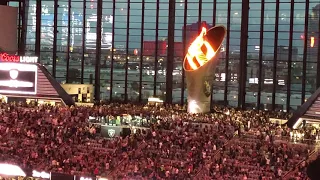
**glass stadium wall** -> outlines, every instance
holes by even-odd
[[[199,31],[201,26],[212,26],[220,24],[224,25],[228,30],[226,39],[223,44],[220,57],[221,61],[216,70],[213,91],[212,104],[219,104],[249,109],[254,108],[261,109],[291,111],[298,108],[320,85],[320,67],[319,24],[320,4],[318,0],[187,0],[171,1],[167,0],[23,0],[19,2],[9,2],[9,5],[20,7],[19,25],[18,29],[19,37],[19,54],[39,55],[41,61],[57,80],[62,83],[91,83],[95,85],[95,99],[129,102],[145,102],[149,96],[158,96],[164,98],[168,103],[186,104],[187,91],[184,73],[182,66],[183,58],[189,43]]]

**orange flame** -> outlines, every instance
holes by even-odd
[[[315,39],[316,38],[312,37],[311,37],[310,41],[311,39],[310,46],[311,47],[313,48],[315,43]]]
[[[211,46],[204,38],[205,34],[206,35],[207,30],[204,26],[199,36],[194,40],[190,46],[189,45],[187,56],[186,54],[187,61],[193,71],[197,69],[203,65],[208,61],[213,58],[216,53]],[[203,52],[202,48],[204,47],[206,48],[206,52]]]

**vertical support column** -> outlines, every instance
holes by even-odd
[[[198,34],[200,34],[202,30],[202,16],[201,18],[202,12],[202,0],[199,0],[198,5]]]
[[[66,63],[66,83],[69,83],[69,76],[70,60],[70,48],[71,38],[70,40],[71,34],[71,16],[72,18],[71,13],[71,0],[68,0],[68,29],[67,42],[67,46]]]
[[[158,38],[159,34],[159,14],[160,4],[160,0],[157,0],[156,3],[156,24],[155,41],[155,52],[154,56],[155,60],[154,64],[155,70],[154,68],[155,73],[154,78],[154,83],[153,96],[155,97],[157,94],[157,83],[158,67],[158,59],[159,37]]]
[[[188,14],[187,16],[188,8],[188,0],[185,0],[184,3],[184,12],[183,29],[183,36],[182,34],[183,42],[183,56],[187,53],[187,47],[188,47],[186,43],[187,43],[186,38],[186,34],[187,28],[186,30],[187,22],[187,18]],[[181,79],[182,77],[181,88],[181,97],[180,104],[183,105],[184,105],[184,99],[185,83],[185,72],[184,68],[182,68],[182,75]],[[182,67],[183,67],[183,63],[184,63],[183,59],[184,57],[182,57]]]
[[[22,56],[26,53],[24,53],[26,45],[24,44],[26,44],[27,26],[27,22],[28,14],[29,0],[21,0],[20,2],[21,6],[20,11],[21,22],[20,31],[19,44],[18,55],[20,56]]]
[[[86,41],[86,23],[87,25],[86,18],[86,0],[83,0],[83,18],[82,22],[83,20],[82,35],[82,51],[81,68],[81,84],[85,83],[84,82],[84,67],[85,57],[86,43],[85,45]]]
[[[317,42],[318,49],[317,68],[317,72],[316,87],[319,88],[320,86],[320,17],[317,18],[319,19],[318,26],[319,24],[318,31],[318,36],[317,41],[318,43]]]
[[[228,0],[228,4],[227,21],[227,29],[226,44],[226,48],[225,65],[225,75],[224,92],[224,105],[227,106],[228,104],[228,92],[229,68],[229,64],[230,52],[229,54],[230,48],[230,34],[231,28],[230,30],[231,12],[231,0]]]
[[[95,101],[100,101],[100,82],[101,56],[101,48],[102,30],[102,10],[103,4],[102,0],[98,0],[97,3],[97,24],[96,29],[97,33],[96,42],[96,54],[95,73],[95,77],[94,83],[95,90],[94,88],[95,95],[94,93]]]
[[[263,77],[263,56],[264,32],[264,22],[265,0],[261,0],[261,11],[260,28],[260,32],[259,55],[259,70],[258,83],[258,87],[257,104],[257,109],[260,110],[261,108],[260,109],[261,100],[261,96],[262,86],[264,82]]]
[[[217,4],[217,0],[214,0],[213,3],[214,3],[213,6],[213,20],[212,25],[215,26],[216,24],[216,18]]]
[[[288,64],[287,69],[288,67],[287,83],[286,81],[287,89],[287,94],[286,109],[288,113],[290,110],[291,91],[291,72],[292,58],[293,40],[293,32],[294,14],[294,0],[291,0],[290,6],[291,4],[290,11],[290,28],[289,33],[290,31],[289,38],[289,47],[288,60]]]
[[[212,14],[213,20],[212,25],[215,26],[216,24],[216,16],[217,4],[217,0],[214,0],[213,3],[214,3],[213,6],[213,16]],[[211,88],[211,93],[210,106],[210,110],[214,109],[213,108],[213,82]],[[226,30],[229,31],[229,29]],[[226,80],[227,82],[227,79]]]
[[[166,81],[166,103],[171,104],[172,104],[172,89],[173,75],[172,77],[174,58],[174,36],[175,18],[175,1],[169,1],[169,12],[168,31],[168,39],[167,58],[167,62]]]
[[[58,29],[57,31],[58,21],[58,0],[54,0],[54,28],[53,32],[54,36],[53,41],[53,55],[52,59],[53,57],[52,68],[52,74],[55,79],[56,75],[56,67],[57,51],[57,37]]]
[[[37,0],[36,3],[36,34],[35,51],[35,55],[39,57],[38,59],[38,63],[39,63],[41,58],[40,59],[41,42],[40,44],[41,40],[41,13],[42,7],[41,0]]]
[[[113,76],[114,60],[114,44],[115,46],[114,40],[115,34],[114,36],[115,32],[115,18],[116,0],[113,0],[113,7],[112,14],[113,18],[112,23],[112,42],[111,55],[110,76],[110,101],[112,101],[113,95]]]
[[[140,67],[139,71],[140,69],[139,76],[140,74],[139,79],[139,102],[143,101],[142,100],[142,88],[143,82],[142,82],[143,62],[143,50],[144,34],[144,27],[145,5],[145,0],[142,0],[142,7],[141,24],[141,32],[140,37],[141,35],[140,40],[141,43],[140,48]],[[155,75],[156,77],[156,72],[158,71],[155,71]]]
[[[125,91],[124,96],[125,94],[124,102],[127,103],[128,101],[128,65],[129,49],[129,44],[130,28],[130,5],[131,1],[129,0],[127,2],[127,25],[126,30],[127,28],[126,41],[126,52],[125,69]]]
[[[21,29],[22,31],[21,25],[22,13],[24,12],[22,8],[23,6],[22,2],[20,1],[19,0],[18,19],[18,37],[17,35],[18,39],[18,53],[20,53],[21,39]]]
[[[274,45],[274,49],[273,66],[273,78],[272,95],[272,110],[275,110],[275,104],[277,81],[277,70],[278,52],[278,36],[279,14],[280,0],[276,0],[276,8],[275,13],[276,11],[275,20],[275,24]]]
[[[249,7],[249,0],[243,0],[242,3],[242,15],[241,30],[240,49],[240,64],[238,72],[239,72],[239,88],[238,107],[244,109],[245,109],[245,100],[246,90],[245,92],[246,84],[247,64],[247,53],[248,33],[248,27]]]
[[[21,15],[21,33],[20,37],[19,50],[18,54],[21,56],[24,56],[25,54],[26,43],[27,27],[28,12],[29,4],[29,0],[22,0],[22,2],[21,0],[22,5],[20,13],[21,11],[20,17]]]
[[[309,18],[309,0],[306,0],[305,9],[305,19],[304,36],[304,42],[303,59],[303,67],[302,82],[301,105],[304,104],[305,100],[306,86],[306,73],[307,59],[308,51],[307,53],[308,47],[308,36]]]

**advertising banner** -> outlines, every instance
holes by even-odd
[[[8,63],[0,63],[0,93],[19,94],[36,94],[37,86],[37,66],[33,64]]]
[[[16,53],[18,49],[17,48],[17,24],[18,8],[15,7],[5,6],[0,5],[0,50],[3,51],[7,52]]]
[[[104,137],[109,138],[113,138],[119,136],[120,136],[121,132],[122,134],[123,128],[122,126],[116,126],[102,125],[101,128],[101,135]]]
[[[75,179],[73,180],[96,180],[96,178],[95,177],[81,176],[75,176]]]

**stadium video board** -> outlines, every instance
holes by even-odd
[[[37,90],[37,65],[33,64],[13,63],[1,62],[0,65],[0,93],[15,94],[36,94]]]

